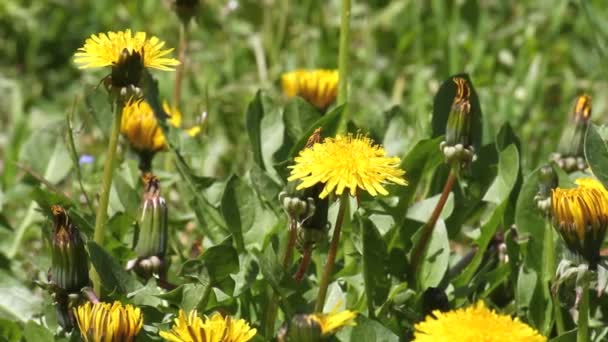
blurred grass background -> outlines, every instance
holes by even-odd
[[[470,74],[480,96],[485,122],[485,142],[491,141],[502,123],[509,122],[522,139],[524,169],[529,171],[545,160],[554,149],[576,94],[587,93],[593,97],[594,122],[603,122],[608,104],[604,96],[608,91],[605,46],[608,36],[608,9],[603,0],[583,1],[532,0],[526,1],[472,0],[388,1],[355,1],[352,12],[351,91],[350,113],[358,126],[368,128],[372,134],[396,113],[400,113],[405,134],[392,137],[390,151],[404,154],[416,141],[429,135],[432,98],[441,81],[450,75],[464,71]],[[147,1],[22,0],[0,2],[0,227],[1,237],[9,237],[17,226],[28,224],[32,174],[24,171],[23,165],[53,183],[61,181],[70,170],[66,149],[55,147],[64,142],[65,115],[74,110],[74,134],[78,153],[101,157],[104,149],[104,122],[98,118],[110,115],[102,89],[94,90],[104,75],[102,70],[80,72],[72,61],[73,52],[93,33],[130,28],[158,36],[173,48],[178,46],[179,21],[170,8],[170,1]],[[224,177],[235,171],[241,173],[247,171],[251,158],[244,126],[245,107],[258,89],[265,89],[277,102],[282,100],[279,85],[280,74],[296,68],[337,68],[339,1],[230,0],[226,1],[205,1],[192,29],[181,108],[187,122],[193,124],[203,110],[209,114],[208,130],[191,152],[192,163],[202,175]],[[99,181],[100,160],[91,166],[83,166],[83,176],[93,194]],[[164,98],[171,99],[174,73],[156,72]],[[65,162],[49,165],[48,155],[62,154]],[[8,243],[0,242],[0,249],[5,254]],[[395,106],[400,106],[402,111],[389,111]],[[32,252],[37,248],[33,239]]]

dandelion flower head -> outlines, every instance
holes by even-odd
[[[468,307],[447,312],[436,310],[423,321],[415,325],[415,333],[414,342],[468,342],[473,341],[496,342],[543,342],[548,340],[531,327],[515,318],[501,314],[487,308],[483,302],[481,300],[476,304]]]
[[[383,184],[392,183],[403,185],[408,185],[403,176],[406,172],[399,168],[400,157],[386,157],[386,151],[379,145],[375,145],[369,137],[361,135],[339,135],[334,138],[328,138],[307,148],[303,149],[295,159],[295,164],[291,166],[291,174],[287,181],[302,180],[297,189],[309,188],[319,183],[325,184],[319,197],[324,198],[331,193],[341,195],[347,188],[351,196],[355,196],[358,189],[364,190],[373,196],[380,194],[384,195],[389,194]]]

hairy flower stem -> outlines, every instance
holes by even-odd
[[[346,104],[348,101],[348,87],[349,65],[350,31],[351,4],[351,0],[342,0],[341,5],[341,23],[340,30],[339,53],[338,59],[339,79],[337,102],[338,105]],[[342,115],[343,119],[342,124],[345,128],[348,121],[348,113],[346,105]]]
[[[579,306],[578,310],[577,335],[577,342],[581,342],[590,341],[589,334],[589,329],[588,325],[589,321],[589,299],[590,273],[587,269],[582,276],[580,298]]]
[[[284,252],[282,261],[283,267],[286,273],[292,261],[293,253],[297,236],[297,219],[290,219],[289,229],[287,241]],[[271,299],[268,306],[266,318],[265,330],[264,335],[268,337],[273,335],[274,333],[276,317],[278,310],[279,294],[273,290]]]
[[[303,251],[303,256],[297,271],[295,275],[294,274],[294,278],[297,282],[301,282],[307,272],[308,269],[311,261],[312,249],[310,246]]]
[[[426,224],[422,227],[422,231],[420,237],[415,245],[411,255],[411,277],[415,278],[419,271],[423,259],[434,230],[435,225],[446,203],[453,186],[457,177],[455,170],[452,168],[449,174],[438,202]]]
[[[319,286],[319,291],[318,293],[314,312],[321,313],[324,306],[330,279],[332,275],[339,243],[341,230],[344,219],[346,209],[349,202],[348,193],[344,192],[340,199],[340,204],[337,216],[336,223],[333,234],[327,257],[327,261],[325,266]]]
[[[94,231],[94,241],[101,246],[103,246],[105,231],[105,226],[107,219],[107,212],[113,174],[116,158],[116,153],[121,125],[123,104],[119,99],[115,104],[109,143],[108,145],[102,178],[102,186],[96,216]],[[91,273],[91,279],[96,293],[100,294],[101,287],[100,278],[94,267]]]

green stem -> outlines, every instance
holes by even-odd
[[[452,167],[449,174],[440,197],[427,223],[422,228],[421,235],[412,251],[411,258],[411,277],[414,278],[417,276],[433,232],[436,223],[446,203],[453,186],[457,177],[454,169]]]
[[[552,295],[555,318],[555,319],[558,335],[559,336],[563,335],[566,331],[561,306],[561,302],[557,293],[552,294]]]
[[[342,0],[341,5],[341,23],[340,30],[339,53],[338,59],[339,81],[337,103],[338,105],[345,104],[345,107],[342,116],[343,117],[342,124],[344,128],[348,120],[348,113],[347,109],[348,95],[349,65],[348,66],[349,58],[350,30],[351,4],[351,0]]]
[[[579,306],[578,311],[578,319],[577,326],[578,324],[577,335],[577,342],[586,342],[590,341],[589,336],[589,329],[588,325],[589,317],[589,289],[590,281],[589,272],[587,269],[582,276],[582,280]]]
[[[186,54],[188,44],[189,32],[189,27],[188,22],[181,22],[179,34],[180,41],[179,46],[178,56],[180,63],[176,68],[175,75],[175,80],[173,98],[173,108],[180,108],[181,96],[181,88],[184,75],[185,64]]]
[[[264,335],[268,338],[274,335],[275,323],[278,311],[279,293],[272,289],[272,296],[268,306],[266,318]],[[290,219],[289,231],[282,262],[284,270],[286,273],[292,261],[293,251],[297,236],[297,220],[293,219]]]
[[[108,145],[102,178],[102,186],[99,201],[99,206],[97,210],[94,231],[94,241],[102,247],[105,235],[105,226],[108,216],[107,212],[114,168],[115,167],[116,155],[121,123],[123,105],[121,101],[116,101],[112,121],[109,144]],[[91,277],[95,292],[100,295],[101,286],[100,279],[96,271],[92,268]]]
[[[318,313],[322,312],[324,306],[330,279],[333,271],[340,238],[340,234],[345,214],[346,208],[349,202],[348,193],[344,192],[340,199],[340,204],[337,216],[336,223],[327,257],[327,261],[322,276],[319,286],[319,291],[318,293],[314,311]]]

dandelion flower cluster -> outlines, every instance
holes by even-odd
[[[283,74],[281,80],[284,93],[288,97],[300,96],[319,109],[324,110],[334,101],[337,95],[337,88],[339,76],[337,70],[320,70],[298,70]]]
[[[319,198],[325,198],[330,192],[340,196],[346,188],[351,196],[355,196],[358,188],[364,190],[374,196],[380,194],[384,195],[389,194],[382,184],[390,182],[401,185],[408,185],[403,176],[405,172],[398,168],[400,157],[387,157],[386,152],[381,146],[375,145],[370,138],[362,135],[339,135],[334,138],[326,138],[323,142],[314,144],[312,147],[303,149],[295,159],[295,165],[289,166],[292,170],[288,181],[301,180],[297,190],[311,187],[319,183],[325,184]]]
[[[83,338],[87,342],[116,341],[129,342],[133,341],[141,329],[143,324],[143,316],[139,308],[133,306],[128,304],[123,306],[120,302],[116,301],[112,304],[106,303],[97,303],[93,304],[89,302],[74,309],[74,314],[78,324],[79,329]]]
[[[179,314],[171,331],[161,331],[159,335],[168,341],[175,342],[246,342],[253,338],[257,332],[255,328],[251,328],[247,322],[242,319],[236,320],[230,316],[223,316],[218,313],[214,313],[211,317],[199,317],[196,310],[191,311],[188,315],[181,309]]]
[[[516,342],[543,342],[548,340],[538,332],[518,319],[505,315],[499,314],[487,308],[483,302],[479,301],[476,305],[447,312],[433,311],[433,315],[427,316],[425,320],[415,325],[416,332],[414,342],[468,342],[472,341],[501,342],[507,341]]]

